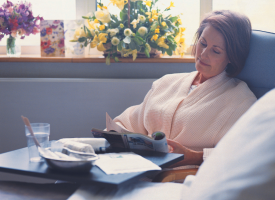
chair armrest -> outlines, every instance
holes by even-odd
[[[184,179],[189,175],[195,175],[197,173],[198,169],[197,168],[194,168],[190,169],[182,169],[176,170],[164,171],[158,174],[152,181],[153,182],[169,182]]]

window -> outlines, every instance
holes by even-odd
[[[225,9],[234,10],[234,11],[242,13],[248,16],[251,21],[253,29],[262,30],[271,32],[275,32],[275,11],[274,13],[275,1],[273,0],[252,0],[254,1],[248,0],[230,0],[232,1],[224,0],[213,0],[213,10]]]

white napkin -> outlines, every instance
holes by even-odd
[[[143,157],[132,152],[124,152],[120,153],[115,153],[99,154],[99,159],[95,161],[94,165],[96,165],[103,171],[107,174],[113,174],[126,173],[137,172],[153,170],[161,170],[161,168],[157,165],[150,161],[144,158]]]

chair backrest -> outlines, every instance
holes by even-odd
[[[253,30],[252,35],[249,55],[244,68],[240,74],[236,77],[246,82],[251,90],[255,94],[258,99],[270,90],[275,87],[275,33],[266,32],[257,30]]]

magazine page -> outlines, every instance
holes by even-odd
[[[125,129],[114,122],[112,118],[109,116],[107,112],[106,113],[106,127],[107,131],[109,131],[113,130],[119,133],[131,133],[126,129]]]

